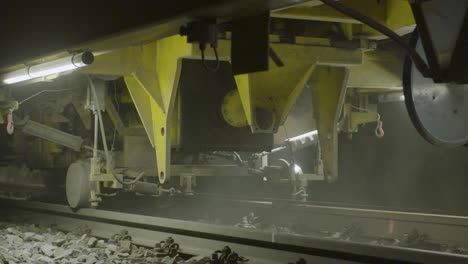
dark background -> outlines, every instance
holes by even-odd
[[[105,1],[83,0],[43,0],[39,1],[27,0],[3,0],[0,5],[0,68],[23,62],[49,53],[67,49],[95,39],[140,28],[144,26],[168,22],[172,19],[184,17],[192,19],[209,18],[215,17],[229,19],[262,13],[266,10],[275,9],[290,4],[297,4],[305,0],[270,0],[266,1],[246,0],[179,0],[165,1],[143,0],[130,1],[124,0]],[[177,26],[175,32],[179,31]]]

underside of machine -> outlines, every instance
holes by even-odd
[[[341,0],[287,1],[173,1],[164,8],[158,4],[127,5],[118,1],[112,6],[87,10],[82,3],[74,9],[60,2],[39,14],[23,10],[18,2],[8,7],[15,15],[3,17],[2,25],[20,19],[28,28],[2,26],[11,34],[0,53],[0,194],[7,198],[41,200],[65,194],[69,206],[75,210],[89,207],[98,208],[103,201],[128,193],[161,199],[213,194],[293,200],[300,203],[310,201],[310,187],[319,184],[335,185],[347,177],[341,166],[341,138],[362,137],[382,140],[386,138],[382,105],[393,102],[405,102],[408,115],[421,136],[431,143],[441,147],[463,148],[468,142],[467,46],[468,34],[467,13],[468,1]]]

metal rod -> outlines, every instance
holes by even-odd
[[[93,154],[93,158],[97,158],[98,142],[98,128],[99,130],[98,123],[98,116],[96,112],[94,115],[95,116],[94,121],[94,139]]]
[[[92,80],[91,77],[87,76],[94,102],[95,111],[97,112],[101,134],[102,139],[103,143],[104,151],[106,159],[106,168],[108,173],[110,173],[117,182],[123,185],[131,185],[135,183],[141,179],[144,175],[146,173],[142,172],[141,172],[139,176],[135,179],[131,181],[127,182],[126,182],[121,179],[114,173],[111,162],[111,157],[109,153],[106,138],[104,125],[101,113],[101,109],[99,104],[99,100],[97,96],[96,90]]]

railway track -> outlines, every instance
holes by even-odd
[[[156,242],[172,237],[179,243],[185,254],[210,256],[214,251],[228,246],[241,255],[250,259],[249,263],[294,263],[302,258],[310,263],[468,263],[468,257],[463,255],[417,249],[376,245],[367,243],[353,242],[334,239],[327,239],[297,234],[282,233],[274,230],[255,230],[226,226],[156,217],[92,209],[84,209],[74,212],[66,206],[36,202],[0,200],[0,208],[3,218],[18,220],[22,219],[28,222],[41,225],[55,225],[59,230],[70,231],[79,226],[86,226],[92,230],[94,236],[107,239],[124,229],[132,235],[134,244],[149,247],[154,247]],[[339,208],[325,208],[315,207],[315,218],[336,215],[351,217],[374,219],[379,215],[384,219],[398,219],[403,222],[410,221],[422,223],[421,216],[395,212],[368,212],[356,210]],[[452,228],[466,229],[466,219],[440,216],[436,215],[424,215],[426,224],[445,225],[449,223]]]
[[[296,202],[289,200],[239,199],[213,196],[209,197],[195,196],[179,200],[168,209],[151,207],[151,201],[139,210],[134,206],[127,212],[191,221],[200,221],[233,226],[234,225],[267,230],[274,228],[300,235],[327,238],[337,237],[343,240],[353,240],[358,242],[369,243],[388,240],[395,242],[402,239],[406,234],[418,234],[425,239],[424,243],[394,243],[407,247],[422,248],[441,251],[451,251],[446,247],[455,246],[468,248],[468,217],[462,216],[446,215],[438,213],[422,213],[374,208],[354,207],[347,205],[306,202]],[[250,223],[242,223],[242,217],[246,218],[251,213],[257,221]],[[354,234],[340,235],[350,228],[354,229]],[[123,206],[118,207],[109,209],[123,211],[128,209]],[[132,204],[140,204],[133,200]],[[147,210],[148,206],[153,210]]]

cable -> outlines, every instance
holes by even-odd
[[[111,158],[109,153],[105,134],[104,125],[102,118],[101,111],[96,91],[93,83],[91,77],[87,76],[88,81],[90,86],[93,98],[95,102],[95,105],[98,117],[104,149],[106,160],[106,165],[108,170],[117,182],[118,182],[123,185],[131,185],[135,183],[141,179],[144,175],[146,173],[142,172],[133,180],[126,182],[121,179],[115,175],[110,163]]]
[[[74,89],[72,88],[68,89],[52,90],[43,90],[26,98],[27,99],[24,99],[18,103],[20,105],[29,100],[43,93],[48,92],[60,92],[72,90]]]
[[[234,158],[238,163],[239,166],[243,166],[244,164],[244,162],[241,157],[238,153],[239,152],[235,152],[234,150],[233,154]]]
[[[236,152],[234,150],[231,154],[231,152],[227,152],[228,154],[226,155],[224,151],[214,151],[210,154],[212,155],[220,157],[227,159],[231,159],[235,162],[236,162],[238,166],[242,167],[244,164],[244,162],[240,155]]]
[[[421,73],[424,77],[428,78],[433,76],[432,72],[428,66],[418,53],[402,38],[397,34],[390,29],[374,20],[348,7],[337,1],[333,0],[320,0],[320,1],[336,10],[353,18],[363,23],[385,35],[394,41],[402,47],[407,53],[410,56],[416,67]]]
[[[132,180],[126,181],[125,184],[128,185],[132,185],[139,181],[140,180],[145,176],[145,172],[140,172],[138,176]]]
[[[350,103],[351,108],[352,108],[363,111],[370,113],[373,113],[378,114],[377,112],[373,111],[363,108],[358,107],[351,104]]]
[[[205,56],[206,44],[204,43],[200,43],[199,47],[201,52],[201,57],[204,68],[210,71],[214,72],[218,71],[218,70],[220,66],[220,62],[218,53],[216,45],[211,45],[212,48],[214,52],[216,59],[216,66],[213,68],[209,67],[206,63]]]

